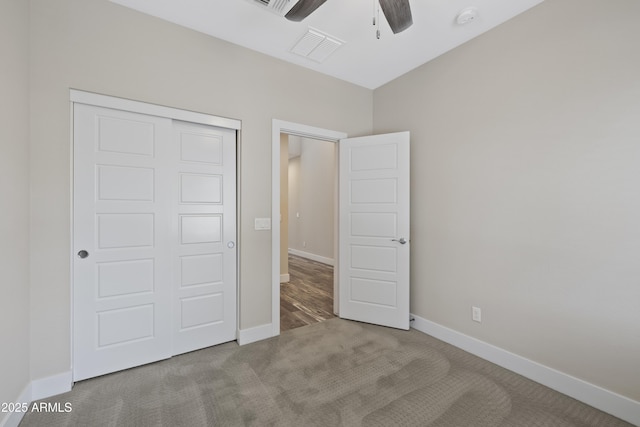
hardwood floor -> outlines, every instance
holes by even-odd
[[[280,302],[280,327],[281,331],[292,329],[336,317],[333,313],[333,267],[331,266],[293,255],[288,255],[290,280],[288,283],[281,283]]]

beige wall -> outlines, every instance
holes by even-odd
[[[296,177],[290,184],[289,189],[291,199],[289,248],[334,260],[334,219],[336,160],[336,144],[332,142],[301,138],[301,154],[297,160],[292,159],[290,174]],[[300,212],[300,218],[296,217],[295,212]]]
[[[628,397],[640,402],[640,173],[640,25],[640,1],[555,0],[545,2],[513,20],[375,91],[374,96],[374,131],[412,131],[412,293],[412,313]],[[483,324],[471,322],[471,304],[483,309]]]
[[[289,184],[288,175],[288,160],[289,136],[286,134],[280,134],[280,213],[281,217],[280,230],[280,276],[288,274],[288,249],[287,244],[289,237],[289,215],[288,204],[289,206],[288,195]]]
[[[240,239],[240,327],[244,329],[271,323],[271,233],[254,230],[254,218],[271,216],[271,120],[276,118],[360,135],[370,133],[372,126],[372,92],[136,12],[103,0],[31,0],[31,133],[31,163],[32,215],[31,228],[31,303],[32,321],[31,354],[33,378],[39,378],[70,370],[70,174],[69,87],[239,119],[243,126],[240,153],[241,234]]]
[[[299,207],[299,198],[300,194],[298,189],[300,180],[300,164],[301,166],[300,156],[296,156],[288,160],[288,215],[289,219],[288,230],[288,241],[283,243],[289,248],[296,248],[298,244],[297,242],[301,241],[300,234],[300,221],[298,217]]]
[[[29,232],[29,167],[28,146],[29,130],[28,45],[29,4],[22,0],[8,0],[0,2],[0,51],[2,55],[0,62],[0,145],[0,334],[2,341],[0,355],[0,403],[16,402],[30,380],[29,363],[29,254],[28,250]],[[0,413],[0,424],[9,414]]]

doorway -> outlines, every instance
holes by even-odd
[[[282,135],[290,135],[333,143],[337,146],[339,140],[348,137],[345,133],[274,119],[272,123],[272,218],[281,219],[283,213],[281,209],[281,166],[283,162],[281,146],[282,142]],[[281,260],[282,254],[281,249],[281,221],[274,219],[272,227],[272,336],[280,335],[280,318]],[[337,241],[337,200],[333,210],[334,224],[333,237],[334,270],[337,271],[338,264]],[[333,283],[333,294],[337,296],[337,281],[334,274]],[[333,312],[337,314],[338,310],[337,298],[334,298]],[[335,188],[333,194],[338,194]]]
[[[347,138],[347,134],[274,119],[272,123],[272,216],[273,220],[272,235],[272,336],[280,335],[280,302],[281,216],[280,197],[281,133],[340,143],[337,157],[339,198],[335,205],[334,214],[335,225],[334,236],[335,271],[334,278],[334,313],[343,318],[408,330],[410,319],[409,306],[410,208],[410,135],[408,131],[353,138]]]
[[[335,227],[334,218],[335,205],[337,201],[336,190],[337,164],[335,143],[293,135],[281,134],[281,173],[280,177],[281,197],[280,201],[281,209],[281,247],[280,272],[281,276],[280,297],[280,326],[282,331],[323,321],[334,317],[333,291],[334,242]]]

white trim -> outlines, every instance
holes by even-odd
[[[282,133],[327,141],[336,142],[348,136],[346,133],[319,128],[276,119],[272,119],[272,210],[271,214],[272,222],[272,278],[272,336],[276,336],[280,334],[280,227],[280,221],[274,221],[273,218],[280,218],[280,134]],[[334,255],[337,260],[337,254]]]
[[[70,391],[73,385],[73,379],[71,370],[66,372],[43,378],[31,381],[31,395],[33,401],[46,398]]]
[[[411,323],[413,328],[450,344],[546,386],[635,425],[640,425],[640,403],[631,399],[554,369],[485,342],[479,340],[415,315],[410,315],[415,321]]]
[[[291,248],[288,248],[288,253],[301,257],[325,264],[327,265],[334,266],[334,259],[299,250]]]
[[[242,138],[242,132],[238,131],[236,134],[236,257],[237,261],[236,266],[236,329],[235,338],[238,342],[240,323],[240,312],[241,294],[240,290],[241,280],[241,240],[242,225],[241,216],[241,189],[241,160]]]
[[[34,401],[46,398],[67,392],[71,390],[73,383],[71,370],[63,373],[31,381],[26,387],[15,402],[22,404],[26,403],[30,405]],[[24,412],[13,412],[8,414],[4,419],[0,420],[0,427],[17,427],[24,416]]]
[[[4,418],[0,420],[0,427],[18,427],[24,416],[25,412],[9,412]],[[18,398],[14,403],[22,404],[27,403],[30,405],[32,400],[31,398],[32,392],[32,387],[30,382],[25,388]]]
[[[262,340],[272,337],[272,331],[273,327],[272,324],[266,324],[255,327],[241,330],[238,330],[238,337],[237,341],[239,345],[243,345]]]
[[[280,277],[280,283],[286,283],[290,281],[290,274],[281,274]]]
[[[75,288],[74,265],[73,253],[75,252],[73,245],[74,239],[74,226],[75,222],[74,211],[74,202],[75,165],[74,158],[75,154],[74,147],[74,125],[75,115],[74,113],[75,103],[70,101],[70,120],[69,127],[70,131],[69,150],[69,162],[70,167],[69,176],[70,181],[69,192],[69,238],[72,246],[68,266],[69,270],[70,286],[68,295],[70,311],[70,337],[69,344],[70,366],[72,371],[74,364],[74,331],[73,327],[75,319],[74,306],[74,292]]]
[[[275,128],[277,124],[278,130],[278,136],[282,133],[290,135],[299,136],[303,138],[308,138],[333,142],[337,142],[341,139],[346,138],[347,134],[343,132],[329,130],[301,124],[281,120],[273,119],[271,124]]]
[[[70,99],[72,102],[92,105],[144,114],[149,115],[202,124],[237,130],[241,130],[241,120],[220,117],[207,114],[142,102],[127,99],[93,93],[74,89],[70,89]]]

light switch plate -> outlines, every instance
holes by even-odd
[[[255,218],[255,227],[254,225],[255,230],[270,230],[271,228],[271,218]]]

